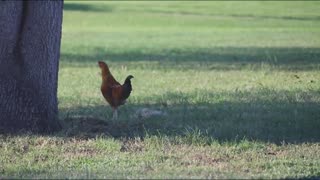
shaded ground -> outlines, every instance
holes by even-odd
[[[125,122],[105,121],[107,120],[91,117],[70,117],[63,120],[66,126],[62,132],[66,137],[89,138],[94,138],[97,136],[102,135],[109,136],[117,138],[123,137],[123,138],[127,137],[131,138],[140,137],[144,137],[144,129],[143,122],[131,122],[129,123]]]
[[[83,4],[75,3],[64,3],[64,5],[63,9],[67,11],[83,11],[88,12],[86,11],[101,12],[111,12],[112,10],[113,9],[109,6],[103,5],[105,6],[101,7],[89,4],[85,4],[81,3]]]
[[[190,103],[188,98],[193,97],[189,95],[170,93],[162,96],[154,102],[150,102],[150,104],[135,104],[129,103],[119,109],[120,117],[118,121],[110,121],[111,115],[111,108],[104,106],[77,107],[69,109],[60,109],[61,113],[68,114],[79,114],[80,117],[66,117],[65,121],[66,123],[65,130],[68,135],[75,136],[88,136],[93,137],[101,133],[115,137],[143,137],[147,134],[152,135],[179,136],[186,136],[188,133],[195,134],[199,133],[207,138],[222,141],[229,141],[240,140],[244,138],[251,140],[270,142],[279,144],[283,142],[296,143],[315,142],[319,142],[320,138],[320,133],[318,130],[320,126],[319,116],[320,105],[311,99],[315,95],[320,96],[319,92],[298,93],[282,91],[284,92],[279,92],[268,90],[262,90],[258,92],[241,91],[226,95],[209,92],[205,92],[205,96],[210,97],[229,96],[233,101],[208,102],[204,99],[197,103]],[[137,110],[145,107],[162,111],[168,113],[168,116],[153,117],[144,119],[134,116]],[[100,112],[108,111],[110,117],[102,117]]]
[[[130,67],[140,68],[138,66],[145,68],[181,69],[217,70],[227,71],[228,70],[255,69],[259,70],[268,66],[273,69],[282,70],[295,70],[304,71],[320,69],[320,49],[316,48],[259,48],[255,47],[249,48],[225,47],[218,48],[198,49],[183,50],[175,49],[170,49],[152,53],[146,53],[139,51],[125,52],[121,53],[109,52],[108,50],[101,47],[95,47],[91,54],[73,54],[63,53],[61,56],[61,61],[68,64],[76,63],[76,66],[87,66],[100,59],[107,59],[110,63],[125,64]]]

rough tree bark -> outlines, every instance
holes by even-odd
[[[0,131],[11,132],[21,130],[26,130],[34,132],[50,132],[58,129],[60,126],[57,116],[58,111],[57,100],[57,86],[61,36],[62,21],[63,1],[1,1],[0,2]]]

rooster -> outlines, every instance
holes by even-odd
[[[112,108],[113,112],[113,120],[118,119],[118,115],[117,108],[121,105],[125,104],[127,98],[129,97],[132,90],[131,79],[134,78],[132,75],[127,76],[125,80],[123,85],[116,81],[110,71],[107,64],[105,62],[99,61],[98,63],[101,70],[102,82],[101,86],[101,90],[102,94],[107,102],[109,103]]]

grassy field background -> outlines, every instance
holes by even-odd
[[[1,136],[0,153],[0,177],[75,178],[320,178],[320,82],[320,2],[305,2],[208,2],[177,1],[149,2],[144,1],[132,2],[73,2],[65,1],[58,90],[59,106],[59,117],[64,127],[62,131],[50,136],[25,135],[11,137]],[[126,105],[119,108],[119,120],[111,121],[112,111],[103,98],[100,91],[101,80],[97,63],[100,59],[107,62],[114,76],[122,83],[128,74],[133,74],[133,91]],[[148,118],[136,117],[135,113],[142,108],[146,108],[162,111],[168,115]]]

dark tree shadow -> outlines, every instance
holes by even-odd
[[[162,10],[148,9],[144,9],[145,12],[154,13],[159,13],[169,15],[187,15],[213,17],[226,17],[239,18],[239,19],[243,18],[247,19],[248,18],[264,20],[265,19],[284,20],[290,20],[309,21],[318,21],[320,20],[320,16],[310,16],[306,17],[288,16],[273,16],[267,15],[247,14],[230,14],[226,15],[224,14],[204,13],[200,13],[184,11],[170,11]]]
[[[71,11],[88,11],[105,12],[111,12],[112,10],[113,9],[109,6],[103,5],[103,7],[100,7],[93,4],[92,5],[90,4],[85,4],[73,3],[69,3],[65,2],[64,5],[64,10]]]
[[[264,19],[269,19],[286,20],[292,20],[309,21],[318,21],[320,20],[320,16],[314,16],[304,17],[288,16],[272,16],[260,15],[244,14],[230,14],[232,15],[228,15],[232,17],[247,18],[254,18],[263,20]]]
[[[147,104],[143,103],[129,103],[119,109],[120,117],[118,121],[111,121],[111,108],[104,106],[89,106],[64,109],[60,109],[60,114],[66,117],[63,120],[65,129],[62,134],[69,136],[84,137],[95,137],[96,135],[103,134],[117,138],[126,137],[133,138],[138,137],[143,138],[146,134],[150,135],[185,136],[187,132],[201,132],[203,136],[215,139],[221,141],[235,141],[245,139],[277,143],[287,142],[292,143],[319,142],[320,138],[320,116],[318,112],[320,111],[320,105],[316,102],[311,101],[310,97],[310,93],[314,96],[320,96],[320,92],[312,92],[300,95],[305,101],[296,100],[296,93],[288,92],[284,91],[280,92],[264,89],[257,92],[236,92],[233,94],[225,94],[210,92],[202,92],[207,97],[214,97],[228,96],[234,100],[230,101],[214,102],[205,101],[205,99],[198,102],[190,102],[189,99],[192,94],[185,94],[169,93],[156,97],[149,97],[153,99],[157,99],[156,103]],[[146,108],[160,110],[168,115],[145,118],[134,115],[140,108]]]
[[[184,69],[220,70],[237,70],[244,69],[259,70],[267,65],[273,69],[284,70],[311,70],[320,69],[320,48],[262,48],[250,47],[246,48],[230,47],[194,49],[186,50],[170,49],[152,53],[145,53],[136,51],[119,53],[108,52],[108,50],[100,47],[95,47],[91,54],[82,55],[80,54],[70,54],[62,53],[61,60],[66,66],[93,66],[99,60],[105,60],[118,66],[122,65],[138,67],[144,64],[143,68]]]

